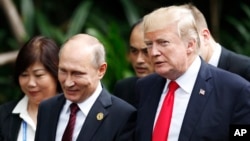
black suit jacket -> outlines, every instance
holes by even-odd
[[[84,124],[77,138],[77,141],[130,141],[134,139],[134,135],[136,116],[136,109],[132,106],[123,100],[110,94],[104,88],[100,95],[95,102],[92,107],[87,116]],[[40,104],[39,108],[38,117],[38,121],[35,139],[35,141],[54,141],[55,139],[58,121],[61,110],[66,100],[63,94],[60,94],[50,99],[46,100]],[[101,112],[105,114],[103,120],[97,120],[96,115]]]
[[[19,116],[19,114],[13,114],[12,112],[16,105],[17,105],[18,101],[19,100],[15,100],[15,101],[8,102],[1,105],[0,108],[0,141],[16,141],[18,136],[18,135],[22,120]]]
[[[250,83],[250,57],[239,54],[238,54],[227,49],[223,47],[222,46],[222,50],[221,55],[219,59],[218,67],[226,70],[237,74],[248,80]]]
[[[232,73],[212,66],[202,61],[200,69],[193,89],[191,95],[184,117],[179,136],[179,141],[229,141],[229,130],[230,124],[250,124],[250,83],[238,75]],[[163,88],[166,82],[166,79],[156,74],[152,74],[137,81],[136,90],[139,95],[138,115],[136,131],[136,137],[137,141],[151,141],[154,122],[156,112]],[[205,90],[205,95],[200,94],[200,90]]]
[[[135,89],[136,82],[138,79],[138,77],[134,76],[132,77],[126,78],[118,81],[115,85],[113,93],[114,95],[126,101],[131,104],[135,107],[138,105],[136,105],[137,103]]]

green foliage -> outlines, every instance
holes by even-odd
[[[137,21],[140,17],[136,7],[135,7],[131,1],[132,0],[121,0],[122,5],[124,9],[127,19],[130,25],[131,25]]]
[[[232,49],[233,50],[239,53],[244,54],[250,56],[250,50],[249,46],[250,42],[250,6],[246,5],[248,4],[240,3],[241,11],[243,14],[242,13],[241,17],[229,16],[227,17],[227,21],[232,25],[231,30],[227,31],[222,31],[222,38],[225,45],[231,47]]]
[[[73,14],[71,21],[70,19],[70,24],[66,35],[66,39],[70,37],[75,34],[79,33],[83,27],[87,18],[89,15],[91,11],[91,8],[93,4],[93,2],[88,0],[89,1],[84,1],[81,3],[79,5],[76,9],[74,13]]]
[[[117,80],[121,79],[125,77],[131,76],[132,74],[131,70],[129,68],[129,64],[127,60],[126,59],[126,44],[122,36],[118,36],[120,35],[119,30],[120,26],[116,24],[118,23],[112,22],[107,28],[107,32],[101,32],[97,30],[94,28],[88,28],[86,31],[87,33],[96,37],[103,43],[106,48],[106,59],[108,63],[108,69],[104,78],[102,82],[104,83],[107,88],[111,91],[113,90],[113,86]]]
[[[102,80],[106,88],[112,92],[113,87],[117,80],[133,75],[133,72],[129,63],[126,57],[126,52],[128,44],[128,32],[132,24],[139,19],[137,9],[134,5],[131,0],[121,0],[120,3],[123,8],[123,14],[127,17],[121,20],[119,16],[117,17],[102,10],[100,5],[96,4],[93,0],[79,1],[73,11],[69,8],[62,12],[70,17],[65,16],[63,20],[59,18],[62,11],[58,10],[56,15],[48,15],[48,12],[51,7],[56,7],[59,3],[45,0],[42,6],[32,0],[20,0],[20,10],[24,25],[29,38],[35,35],[40,34],[54,39],[60,45],[71,36],[80,33],[87,33],[96,37],[104,44],[106,51],[106,58],[108,65],[108,69],[105,76]],[[20,95],[20,89],[13,83],[12,79],[13,69],[12,65],[6,65],[1,68],[0,81],[0,86],[1,90],[0,97],[0,103],[16,98]],[[19,46],[13,37],[9,36],[6,40],[4,40],[6,29],[0,29],[0,37],[3,41],[7,42],[8,48],[7,50],[17,49]],[[47,11],[45,11],[43,6],[48,7]],[[64,4],[62,0],[60,4]]]
[[[21,12],[23,16],[23,21],[26,31],[30,34],[28,35],[32,35],[34,33],[33,29],[34,31],[34,22],[33,22],[34,20],[35,8],[32,0],[21,0]]]
[[[36,13],[36,22],[38,30],[38,33],[36,34],[39,34],[52,38],[58,42],[61,43],[64,39],[65,38],[63,33],[60,28],[55,26],[51,24],[47,18],[41,11],[37,10]]]

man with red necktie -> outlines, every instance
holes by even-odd
[[[239,124],[250,125],[250,83],[246,80],[238,75],[229,72],[215,67],[205,62],[199,55],[200,41],[194,18],[190,9],[174,5],[172,6],[164,7],[157,9],[150,13],[144,16],[143,20],[144,30],[144,41],[148,49],[148,52],[154,67],[155,73],[138,80],[136,86],[136,93],[139,97],[136,131],[136,141],[225,141],[229,141],[229,135],[230,125],[235,124]],[[174,81],[178,84],[178,88],[173,92],[169,92],[171,88],[167,85]],[[172,97],[169,101],[168,97]]]

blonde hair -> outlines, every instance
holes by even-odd
[[[197,29],[195,20],[191,10],[175,5],[172,6],[164,7],[157,9],[150,13],[144,16],[143,21],[144,28],[144,32],[150,32],[151,30],[160,29],[161,29],[171,24],[175,24],[177,28],[177,32],[179,37],[184,40],[194,39],[196,41],[197,45],[197,51],[200,46],[200,41],[198,31]]]
[[[191,10],[192,14],[193,14],[197,27],[198,31],[200,31],[204,28],[208,28],[207,22],[204,16],[200,10],[195,6],[193,4],[189,3],[190,4],[184,4],[180,6],[188,9]]]

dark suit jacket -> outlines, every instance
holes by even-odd
[[[222,50],[221,55],[219,59],[218,67],[234,73],[238,74],[249,81],[250,83],[250,57],[239,54],[238,54],[227,49],[223,47],[222,46]]]
[[[118,97],[126,101],[131,104],[132,104],[135,108],[137,103],[136,99],[135,88],[136,82],[138,79],[138,77],[134,76],[132,77],[126,78],[118,81],[115,86],[114,89],[113,94]]]
[[[22,120],[19,116],[19,114],[12,114],[12,112],[18,102],[18,100],[13,101],[9,102],[8,102],[1,105],[0,108],[0,141],[16,141],[19,131]]]
[[[200,69],[193,89],[191,95],[180,132],[179,141],[229,141],[229,124],[250,124],[250,83],[238,75],[232,73],[212,66],[202,61]],[[166,79],[156,74],[152,74],[137,81],[136,90],[140,96],[138,108],[138,115],[136,131],[136,137],[137,141],[151,141],[154,121],[158,105],[166,80]],[[201,89],[205,90],[205,95],[198,94]]]
[[[129,141],[133,140],[135,127],[136,115],[136,109],[132,106],[126,102],[114,96],[109,93],[104,89],[103,89],[100,95],[97,99],[86,118],[85,122],[78,136],[77,141]],[[56,133],[59,116],[62,108],[66,100],[63,94],[61,94],[56,96],[41,103],[39,108],[38,119],[35,141],[54,141]],[[99,112],[105,113],[103,120],[99,121],[96,117]]]

